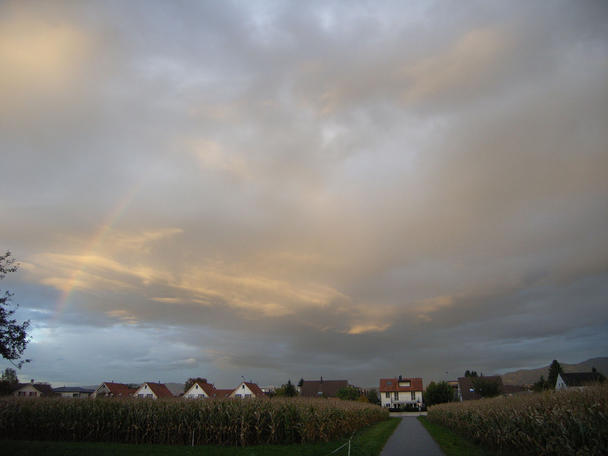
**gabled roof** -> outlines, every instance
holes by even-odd
[[[17,388],[14,389],[13,392],[17,391],[25,387],[30,386],[34,388],[39,392],[40,392],[42,396],[51,396],[54,394],[51,385],[44,383],[20,383]]]
[[[67,387],[63,386],[65,387],[61,387],[53,389],[54,392],[57,393],[78,392],[79,393],[93,393],[94,390],[80,387]]]
[[[423,382],[422,378],[381,378],[380,381],[379,392],[412,392],[423,391]],[[409,382],[411,386],[405,386],[398,384],[400,383]]]
[[[229,396],[235,389],[215,389],[215,397],[220,398],[224,398]]]
[[[476,400],[481,399],[481,395],[474,391],[473,381],[476,379],[483,379],[498,382],[500,386],[500,390],[502,393],[502,378],[499,376],[485,376],[481,377],[462,377],[458,378],[459,388],[460,393],[463,401],[468,400]]]
[[[174,397],[172,393],[170,391],[165,384],[149,382],[145,382],[145,383],[141,385],[147,385],[153,392],[158,398],[173,397]]]
[[[303,380],[301,388],[301,395],[305,397],[317,397],[321,396],[330,397],[336,397],[339,390],[348,386],[348,380],[326,380],[322,379],[320,380]]]
[[[248,382],[244,382],[244,383],[251,391],[255,397],[264,397],[265,395],[264,393],[258,385],[254,383]]]
[[[562,378],[566,384],[566,385],[570,387],[575,386],[583,386],[591,384],[601,382],[602,378],[600,374],[596,372],[581,372],[577,373],[563,373],[559,374]]]
[[[206,382],[203,382],[199,380],[198,380],[193,383],[193,385],[187,390],[190,391],[190,389],[196,385],[206,393],[208,397],[215,397],[217,391],[213,385]]]
[[[118,397],[122,397],[131,396],[137,390],[127,386],[126,384],[110,382],[105,382],[101,385],[105,385],[112,395]]]

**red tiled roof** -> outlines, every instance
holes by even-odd
[[[423,391],[423,383],[422,378],[403,378],[400,380],[397,378],[384,378],[380,379],[380,383],[379,392],[400,392]],[[410,382],[410,386],[399,386],[399,382]]]
[[[235,389],[215,389],[215,397],[220,398],[224,398],[229,396],[234,390]]]
[[[248,382],[244,382],[245,384],[251,391],[255,397],[264,397],[265,395],[263,391],[261,390],[257,384]]]
[[[195,384],[199,386],[207,395],[209,397],[215,397],[217,391],[213,385],[206,382],[203,382],[199,380],[196,380],[193,385]]]
[[[107,382],[102,383],[105,385],[113,396],[117,396],[123,397],[130,396],[135,393],[136,389],[129,388],[127,385],[119,383]]]
[[[305,397],[317,397],[321,396],[328,397],[336,397],[339,390],[348,386],[348,380],[322,380],[304,380],[301,387],[301,395]]]
[[[174,397],[173,396],[173,395],[170,391],[166,386],[165,384],[156,383],[150,382],[145,382],[144,384],[148,385],[148,386],[158,398]]]

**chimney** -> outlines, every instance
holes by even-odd
[[[320,382],[323,383],[323,378],[321,375],[320,380]]]
[[[403,376],[399,375],[399,381],[402,381],[402,377]]]

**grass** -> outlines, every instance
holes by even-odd
[[[262,445],[242,447],[228,447],[212,445],[205,445],[192,447],[171,445],[147,445],[97,443],[1,440],[0,445],[3,454],[9,454],[13,456],[43,455],[48,456],[73,456],[86,454],[86,456],[112,456],[116,455],[143,456],[282,456],[287,454],[291,456],[316,456],[328,454],[344,443],[348,439],[343,439],[338,441],[308,444],[274,445]],[[351,444],[353,454],[360,456],[378,456],[384,445],[399,423],[399,419],[391,418],[368,427],[355,435]],[[334,454],[335,456],[346,455],[346,448]]]
[[[418,419],[447,456],[490,456],[495,454],[484,449],[476,445],[456,434],[447,428],[437,424],[429,422],[425,416],[420,416]]]

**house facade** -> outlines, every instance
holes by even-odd
[[[16,397],[20,397],[37,398],[49,396],[54,396],[53,391],[50,385],[45,383],[34,383],[32,380],[32,383],[20,384],[17,389],[13,391],[12,395]]]
[[[132,395],[137,398],[143,398],[152,399],[167,398],[174,397],[170,391],[165,384],[149,382],[144,382]]]
[[[53,389],[54,393],[62,397],[69,398],[89,398],[95,390],[78,387],[60,387]]]
[[[602,376],[596,372],[580,372],[578,373],[559,373],[556,381],[555,390],[559,390],[571,388],[575,388],[582,389],[593,384],[602,382]]]
[[[395,408],[410,404],[417,404],[421,405],[423,402],[423,382],[422,378],[405,378],[400,376],[397,378],[384,378],[380,379],[379,393],[382,407]]]
[[[264,393],[257,384],[249,382],[242,382],[227,396],[233,398],[254,398],[265,397]]]
[[[136,389],[132,388],[125,384],[112,382],[104,382],[91,394],[90,398],[105,397],[127,397],[131,396],[135,393]]]
[[[195,381],[193,385],[184,393],[183,397],[187,399],[199,399],[212,398],[216,397],[216,390],[214,386],[210,384],[204,379],[206,381],[201,381],[199,380]]]

